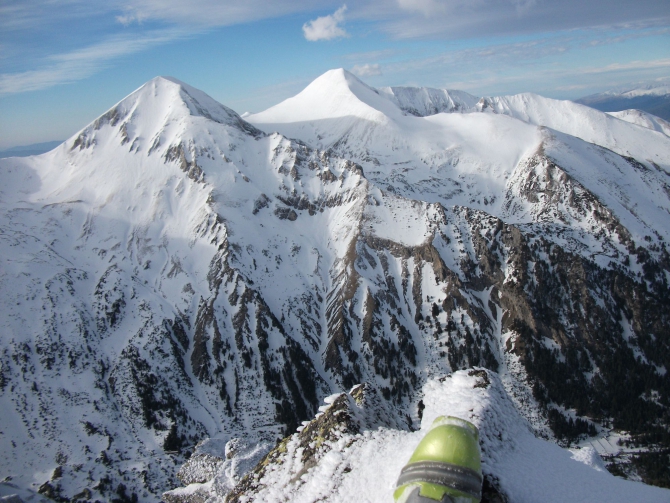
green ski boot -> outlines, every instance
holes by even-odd
[[[460,418],[439,416],[433,423],[429,431],[416,448],[409,461],[401,471],[394,494],[395,503],[479,503],[481,499],[482,480],[481,461],[478,430],[473,424]]]

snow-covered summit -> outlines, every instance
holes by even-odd
[[[341,68],[328,71],[316,79],[297,95],[282,102],[262,112],[253,115],[248,118],[253,118],[252,122],[275,123],[310,121],[348,117],[355,117],[376,122],[382,121],[387,117],[393,117],[400,114],[399,109],[384,98],[375,90],[365,84],[351,73]]]
[[[369,86],[347,70],[341,68],[327,71],[312,82],[300,93],[265,111],[252,115],[250,120],[262,123],[276,123],[317,120],[351,116],[374,121],[378,121],[406,114],[422,117],[443,112],[467,111],[473,108],[477,102],[478,98],[462,91],[458,91],[423,87],[387,87],[376,89]]]
[[[173,77],[167,76],[158,76],[143,85],[119,103],[124,108],[141,106],[145,108],[149,108],[153,111],[172,112],[171,118],[175,119],[176,113],[188,111],[190,115],[205,117],[223,124],[238,125],[240,117],[235,111],[221,104],[202,91],[191,86]]]
[[[82,146],[81,142],[74,146],[77,141],[92,141],[92,135],[104,125],[108,123],[112,126],[121,125],[119,131],[128,141],[131,137],[165,143],[165,134],[167,130],[176,131],[178,127],[185,132],[187,125],[197,118],[211,120],[221,124],[231,126],[254,133],[253,128],[243,121],[235,111],[219,103],[203,92],[172,77],[163,77],[159,76],[149,81],[112,107],[104,114],[66,142],[71,148]],[[152,151],[157,144],[148,146]]]
[[[498,197],[518,179],[523,161],[539,151],[543,151],[564,167],[567,172],[615,210],[619,218],[629,221],[640,220],[666,237],[669,230],[655,224],[668,209],[668,201],[662,190],[670,172],[670,138],[663,134],[623,121],[592,108],[569,101],[554,100],[530,93],[479,99],[450,91],[419,88],[389,88],[375,91],[344,70],[332,70],[319,77],[302,92],[265,112],[247,116],[247,120],[267,133],[277,131],[323,149],[331,148],[344,157],[352,158],[362,165],[367,176],[379,186],[390,187],[408,197],[450,204],[473,206],[512,222],[525,221],[531,213]],[[625,160],[595,160],[602,167],[582,166],[572,153],[579,150],[582,159],[594,144],[607,150],[596,153],[596,159],[606,157],[609,150],[623,157],[647,161],[658,168],[631,176]],[[418,107],[424,111],[438,103],[446,106],[448,111],[461,113],[409,114],[400,109]],[[628,202],[631,192],[653,203],[633,206]],[[459,185],[464,182],[475,189],[476,196]],[[430,167],[430,172],[420,169],[421,165]],[[452,95],[460,98],[451,104]],[[650,233],[644,230],[639,237]]]
[[[582,99],[593,99],[599,97],[612,97],[616,96],[630,98],[645,96],[661,96],[670,94],[670,81],[667,79],[663,79],[658,81],[621,86],[604,92],[591,95]]]

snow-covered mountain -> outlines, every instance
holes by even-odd
[[[372,89],[344,70],[333,70],[318,78],[300,94],[246,120],[194,88],[170,78],[154,78],[52,152],[37,157],[0,159],[2,342],[0,365],[1,470],[8,482],[54,498],[158,501],[163,491],[177,486],[176,471],[200,440],[210,437],[221,445],[236,437],[249,445],[267,445],[313,417],[324,398],[366,382],[376,390],[389,429],[409,431],[419,425],[424,386],[456,370],[484,366],[498,373],[502,390],[538,436],[565,443],[591,434],[605,438],[613,427],[626,432],[633,446],[644,444],[650,452],[618,468],[656,481],[645,472],[668,427],[670,348],[670,261],[666,243],[670,238],[670,137],[577,104],[528,95],[480,99],[454,91],[401,88]]]
[[[605,112],[615,112],[633,109],[637,109],[652,114],[665,120],[670,120],[670,83],[668,79],[643,85],[625,86],[582,98],[576,101]]]
[[[615,112],[606,112],[612,116],[628,122],[633,123],[656,131],[661,132],[667,136],[670,136],[670,123],[660,118],[640,110],[631,109]]]

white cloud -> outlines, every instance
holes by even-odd
[[[185,26],[227,26],[264,19],[275,18],[294,13],[309,11],[320,7],[325,1],[319,1],[316,6],[313,0],[190,0],[107,0],[116,4],[118,8],[124,12],[124,16],[132,16],[131,22],[142,20],[158,20]]]
[[[317,18],[303,25],[303,30],[305,38],[309,41],[329,40],[342,37],[349,37],[348,33],[340,26],[344,21],[344,14],[347,9],[347,5],[342,5],[334,14]]]
[[[146,14],[139,11],[133,10],[127,10],[123,15],[119,15],[115,17],[117,21],[125,26],[128,26],[135,22],[141,24],[147,18]]]
[[[362,65],[355,65],[351,70],[351,72],[360,77],[366,77],[377,76],[382,74],[381,68],[379,64],[366,64]]]

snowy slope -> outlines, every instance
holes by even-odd
[[[439,113],[448,112],[468,111],[476,105],[478,98],[462,91],[430,88],[394,87],[386,87],[376,90],[382,95],[386,97],[398,106],[400,109],[409,114],[422,117]]]
[[[670,136],[670,123],[649,113],[640,110],[630,109],[617,112],[608,112],[608,114],[619,119],[645,127],[656,131],[661,132],[667,136]]]
[[[669,145],[666,137],[651,134],[633,124],[619,122],[609,115],[577,103],[546,98],[533,94],[528,93],[511,96],[484,98],[477,104],[477,109],[512,116],[524,122],[550,128],[611,150],[621,155],[633,157],[640,160],[659,163],[666,172],[670,171],[670,167],[663,162],[667,158]]]

